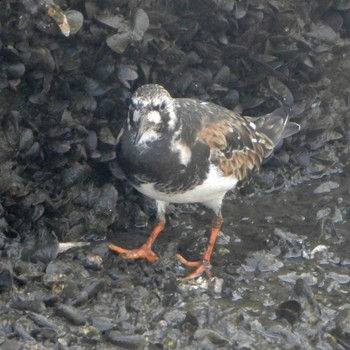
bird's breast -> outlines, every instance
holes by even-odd
[[[181,191],[179,186],[179,191],[174,191],[168,192],[168,191],[159,189],[156,183],[145,183],[134,186],[138,191],[151,198],[162,201],[172,203],[200,203],[212,201],[223,196],[229,190],[235,188],[238,181],[236,177],[232,176],[227,177],[223,175],[219,168],[212,164],[209,168],[205,178],[199,183],[191,188]]]
[[[128,179],[134,186],[142,192],[147,192],[146,190],[142,190],[140,186],[151,184],[158,192],[167,194],[178,193],[182,193],[199,185],[207,178],[209,170],[210,160],[210,153],[208,147],[203,144],[195,144],[190,146],[181,141],[172,142],[171,138],[167,139],[165,138],[146,143],[141,147],[131,142],[132,136],[127,135],[122,138],[120,143],[117,147],[117,161]]]

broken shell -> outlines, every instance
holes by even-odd
[[[69,10],[65,12],[65,14],[67,19],[68,25],[69,23],[70,33],[68,34],[76,34],[81,28],[83,24],[84,20],[84,18],[81,12],[74,10]]]
[[[279,99],[282,104],[286,106],[290,106],[293,104],[294,100],[293,96],[291,92],[288,88],[287,86],[277,79],[273,77],[268,78],[269,85],[270,87],[275,96]]]
[[[62,186],[66,187],[70,187],[74,185],[83,181],[88,177],[91,171],[91,169],[87,164],[83,165],[76,163],[78,164],[73,164],[68,168],[63,171],[62,172],[61,176]]]
[[[132,35],[132,39],[136,41],[141,41],[150,24],[149,19],[147,14],[143,9],[139,8],[137,8],[134,14],[133,18]]]
[[[130,31],[125,31],[127,32],[118,33],[107,37],[106,40],[107,45],[115,52],[120,54],[124,52],[126,48],[131,41],[132,37],[132,35]]]
[[[95,14],[95,19],[99,22],[105,25],[114,29],[118,29],[121,27],[126,25],[125,20],[123,16],[118,14],[116,15],[114,15],[106,13]]]

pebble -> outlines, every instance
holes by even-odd
[[[54,342],[58,334],[57,331],[51,328],[45,327],[40,327],[33,329],[30,333],[30,335],[36,339],[41,341],[46,340],[46,339],[51,341]]]
[[[107,338],[110,342],[118,347],[118,349],[128,349],[135,350],[142,349],[144,348],[146,344],[146,340],[143,336],[139,335],[129,335],[121,333],[117,331],[111,331],[107,333]]]
[[[78,310],[72,307],[65,305],[62,304],[57,306],[54,310],[54,311],[56,315],[64,318],[74,325],[79,326],[85,325],[86,321],[86,320],[85,316],[81,314]]]
[[[34,313],[29,314],[28,316],[34,323],[40,327],[50,328],[53,329],[57,329],[57,326],[50,321],[44,316],[33,312]]]
[[[193,336],[194,340],[203,340],[206,338],[213,344],[214,344],[218,347],[222,347],[226,345],[229,341],[225,338],[219,333],[210,329],[203,328],[199,328],[201,329],[196,330]]]
[[[325,275],[326,278],[329,278],[334,280],[341,284],[345,284],[350,282],[350,277],[349,275],[334,273],[336,272],[331,272]]]
[[[164,320],[169,324],[178,324],[183,321],[186,317],[186,312],[183,310],[174,309],[169,311],[164,314]]]
[[[332,181],[328,181],[323,183],[314,190],[314,193],[317,194],[328,193],[335,189],[339,188],[339,184],[336,182]]]
[[[104,332],[109,331],[114,327],[114,324],[112,319],[105,317],[102,316],[98,317],[92,317],[91,320],[93,326],[97,328],[100,332]]]
[[[12,303],[12,307],[16,309],[30,311],[34,312],[43,313],[46,309],[45,305],[43,302],[35,300],[17,300],[19,301],[15,301]]]

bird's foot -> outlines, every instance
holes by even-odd
[[[121,254],[124,259],[139,259],[143,258],[149,260],[147,261],[153,262],[157,260],[158,258],[156,254],[152,251],[151,247],[145,244],[143,245],[139,248],[130,250],[126,249],[123,248],[113,244],[109,244],[109,249],[110,249],[120,254]]]
[[[204,272],[209,278],[211,275],[210,269],[211,267],[210,262],[208,259],[202,258],[201,260],[197,261],[190,261],[186,259],[181,255],[177,253],[177,257],[180,262],[188,267],[193,267],[197,268],[195,270],[184,277],[186,279],[192,279],[201,276]]]

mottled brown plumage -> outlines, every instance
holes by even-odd
[[[168,203],[201,203],[214,211],[215,216],[207,249],[200,260],[192,262],[178,255],[179,260],[186,265],[196,269],[186,277],[192,278],[209,271],[212,251],[223,221],[221,214],[222,201],[226,192],[236,186],[238,181],[244,180],[252,172],[258,170],[264,159],[268,158],[282,139],[299,131],[299,125],[288,121],[288,113],[283,107],[270,114],[257,118],[244,117],[213,103],[183,98],[173,99],[163,87],[153,84],[141,86],[133,95],[128,118],[118,138],[117,157],[120,166],[133,186],[142,193],[156,200],[158,221],[146,243],[138,249],[129,250],[111,244],[110,248],[128,258],[145,258],[152,262],[158,258],[152,250],[152,244],[165,225],[165,211]]]
[[[213,152],[213,155],[210,160],[221,169],[226,177],[233,175],[239,180],[243,180],[248,174],[251,171],[259,168],[264,158],[272,152],[274,146],[271,140],[265,135],[255,131],[246,119],[236,114],[236,118],[223,118],[217,122],[213,121],[209,121],[203,118],[202,128],[199,133],[199,137],[203,139],[212,150],[218,149],[221,152]],[[233,132],[237,130],[246,133],[250,139],[256,140],[256,142],[252,142],[240,148],[234,148],[230,142]]]

